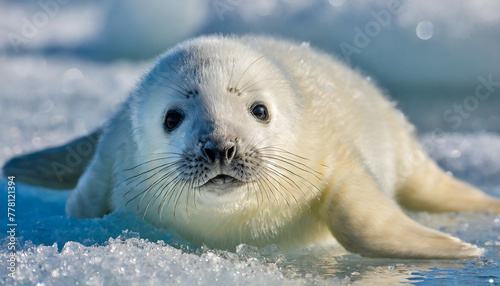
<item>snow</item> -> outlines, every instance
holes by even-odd
[[[346,57],[341,48],[342,43],[354,45],[355,27],[365,30],[376,14],[381,15],[396,1],[301,1],[297,0],[253,1],[183,1],[182,5],[172,1],[147,0],[141,5],[117,1],[84,1],[43,0],[39,1],[0,1],[0,143],[0,166],[13,156],[63,143],[98,127],[115,111],[139,78],[150,67],[152,56],[184,39],[205,33],[265,33],[307,42],[339,57],[369,75],[396,100],[420,132],[420,139],[429,153],[444,169],[495,196],[500,196],[500,93],[498,84],[490,86],[491,97],[471,107],[481,77],[500,82],[500,36],[500,2],[492,0],[472,1],[401,1],[401,11],[392,14],[387,26],[380,24],[380,29],[359,52]],[[65,216],[64,205],[69,193],[16,184],[17,278],[8,278],[9,240],[7,221],[7,179],[0,182],[0,200],[2,217],[0,221],[0,284],[37,285],[144,285],[170,284],[193,285],[222,285],[367,284],[390,284],[404,282],[430,284],[500,284],[500,215],[483,212],[448,214],[409,213],[413,218],[428,226],[448,232],[485,248],[487,254],[480,259],[452,261],[412,261],[363,258],[346,252],[340,247],[325,248],[317,247],[283,253],[272,245],[259,250],[242,244],[236,253],[202,247],[196,248],[170,230],[157,229],[129,214],[113,213],[100,219],[78,220]],[[16,45],[11,42],[13,33],[25,38]],[[444,116],[448,110],[460,118],[446,121]],[[455,105],[461,105],[466,114],[455,113]],[[37,26],[30,33],[25,20]]]

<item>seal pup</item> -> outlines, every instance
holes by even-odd
[[[4,175],[15,175],[18,180],[50,187],[75,188],[67,203],[66,214],[80,219],[101,217],[111,212],[128,210],[157,227],[172,229],[184,238],[196,244],[232,250],[241,243],[262,247],[271,243],[290,248],[338,241],[347,250],[368,257],[431,259],[471,258],[481,255],[482,249],[444,233],[423,226],[408,217],[398,205],[413,210],[442,212],[449,211],[486,210],[500,211],[500,201],[446,174],[426,155],[413,134],[413,128],[401,113],[372,83],[330,56],[309,47],[267,37],[239,37],[205,36],[181,43],[160,56],[154,67],[141,81],[120,110],[100,130],[62,146],[13,159],[4,166]]]

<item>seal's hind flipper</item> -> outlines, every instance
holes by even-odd
[[[28,154],[13,158],[6,163],[3,168],[3,176],[15,176],[18,182],[55,189],[70,189],[74,188],[95,153],[101,132],[101,130],[97,130],[87,136],[79,138],[64,145]]]
[[[369,175],[363,174],[363,170],[353,169],[349,174],[342,175],[346,178],[342,184],[331,184],[332,188],[325,197],[322,216],[337,241],[350,251],[368,257],[414,259],[457,259],[478,257],[483,253],[482,249],[449,235],[426,227],[409,218],[397,205],[382,193]]]
[[[494,198],[488,195],[474,187],[447,174],[434,162],[427,157],[422,163],[415,167],[412,173],[405,181],[401,188],[397,190],[396,197],[399,203],[404,207],[413,210],[420,211],[443,212],[450,211],[450,212],[474,210],[490,210],[500,214],[500,199]]]

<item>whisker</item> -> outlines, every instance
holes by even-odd
[[[156,202],[158,197],[157,194],[160,189],[161,188],[170,182],[168,179],[169,177],[169,175],[167,175],[160,179],[161,180],[161,184],[157,187],[155,191],[149,200],[144,211],[143,218],[146,215],[149,208],[152,203]],[[174,172],[173,170],[172,172]]]
[[[268,176],[261,176],[260,173],[258,175],[261,180],[262,178],[264,182],[267,186],[273,196],[277,205],[278,203],[279,205],[278,200],[275,194],[272,190],[273,189],[274,189],[284,198],[287,203],[287,205],[289,205],[288,202],[279,189],[277,189],[275,185],[270,182],[270,180],[266,177]]]
[[[171,86],[164,84],[158,84],[161,86],[169,88],[184,96],[185,97],[189,97],[189,95],[188,94],[181,91]]]
[[[172,191],[174,191],[173,188],[170,188],[166,190],[165,192],[165,190],[167,187],[173,183],[174,183],[174,187],[177,182],[177,178],[180,176],[178,175],[170,181],[162,187],[162,188],[156,199],[156,200],[160,199],[160,197],[163,193],[162,199],[161,199],[159,204],[158,205],[158,209],[157,211],[160,216],[160,223],[162,220],[163,207],[166,201],[165,200],[166,195]]]
[[[189,183],[188,190],[191,191],[192,191],[193,199],[193,204],[197,210],[196,201],[196,191],[194,187],[194,180],[192,176],[190,176],[189,179]],[[189,205],[189,192],[188,194],[186,204],[186,212],[188,215],[189,218],[188,203]]]
[[[317,187],[308,180],[303,177],[300,175],[290,170],[289,169],[282,166],[271,161],[267,160],[266,162],[269,164],[270,164],[287,172],[290,174],[295,176],[301,179],[302,179],[303,182],[307,182],[308,183],[315,189],[316,189],[317,193],[319,193],[321,192],[318,187]]]
[[[252,65],[256,63],[259,60],[265,57],[267,55],[263,55],[261,56],[252,62],[241,75],[235,86],[236,90],[238,87],[238,85],[240,81],[248,70],[252,67]]]
[[[256,187],[256,184],[253,180],[252,182],[253,188],[255,191],[256,198],[258,207],[260,208],[261,205],[260,204],[258,193],[258,189],[259,189],[257,185]]]
[[[293,192],[289,191],[282,183],[273,176],[273,174],[266,173],[267,177],[272,178],[274,182],[281,186],[283,190],[284,190],[290,195],[291,195],[296,204],[298,205],[299,203],[298,201],[293,194]],[[288,201],[284,196],[284,195],[280,193],[284,198],[288,205],[289,205]],[[275,173],[274,175],[277,175],[278,177],[280,176]],[[267,169],[265,168],[264,168],[265,170]]]
[[[268,78],[257,81],[251,84],[245,88],[246,84],[247,85],[252,81],[250,80],[242,86],[239,90],[241,93],[248,90],[248,88],[252,88],[251,87],[256,85],[262,82],[270,80],[279,80],[279,78]],[[252,80],[256,77],[257,77],[257,75],[253,77]]]
[[[277,170],[270,167],[266,167],[266,170],[271,172],[278,176],[279,177],[283,178],[291,187],[295,187],[302,195],[307,205],[307,198],[305,194],[295,181],[293,180],[288,176]],[[273,162],[265,162],[268,163],[268,164]],[[279,167],[279,166],[280,165],[276,166]]]
[[[251,154],[256,154],[260,149],[264,149],[262,147],[258,148],[257,145],[258,144],[253,144],[254,139],[256,139],[256,135],[255,134],[251,142],[250,140],[250,143],[253,143],[248,145],[251,146],[250,151],[253,153]],[[262,142],[267,140],[272,137],[270,136],[267,137],[260,140]]]
[[[174,81],[163,75],[159,74],[163,79],[167,80],[185,92],[186,96],[189,97],[189,94],[190,90],[185,88],[185,87],[180,86],[179,84]]]
[[[192,89],[195,94],[198,94],[198,90],[195,88],[196,84],[193,80],[191,76],[190,78],[182,69],[176,69],[173,64],[167,61],[165,61],[177,74],[183,81],[186,85],[187,84],[184,79],[181,78],[177,71],[180,71],[185,77],[187,79],[190,81],[191,86],[188,85],[188,87]]]
[[[162,206],[160,211],[159,209],[160,215],[163,211],[163,209],[165,205],[166,202],[168,206],[169,205],[173,195],[175,194],[177,190],[176,189],[177,185],[182,181],[181,174],[180,174],[174,178],[175,183],[168,192],[166,192],[162,199]],[[168,193],[170,193],[168,201],[168,203],[165,199],[165,198]],[[174,213],[174,218],[175,216],[175,211]]]
[[[230,77],[227,85],[227,89],[231,88],[230,87],[233,75],[235,62],[234,58],[233,57],[232,63],[232,67]]]
[[[114,187],[118,187],[122,184],[126,182],[128,183],[124,186],[126,187],[133,183],[141,178],[141,176],[153,171],[157,169],[162,168],[169,163],[166,163],[147,170],[135,175],[129,177],[123,180]]]
[[[136,211],[137,209],[137,212],[142,204],[142,202],[145,197],[149,192],[149,191],[153,189],[156,185],[161,184],[168,178],[164,177],[161,177],[152,184],[147,188],[138,194],[133,198],[130,200],[128,201],[131,201],[135,199],[140,195],[142,194],[142,196],[140,200],[138,206],[137,204]],[[143,215],[143,219],[145,217],[147,208],[146,208]],[[151,201],[151,200],[152,199],[148,200]]]
[[[173,183],[175,178],[170,180],[165,180],[156,190],[150,200],[150,202],[156,202],[160,197],[163,192],[169,185]],[[169,174],[165,176],[166,178],[170,179],[171,175],[178,171],[176,170],[174,170],[169,173]],[[166,193],[170,192],[169,191],[168,189]],[[160,217],[160,222],[161,220],[161,215]],[[178,176],[179,175],[175,176],[178,177]],[[161,200],[160,203],[162,202]]]
[[[162,182],[168,179],[168,177],[172,174],[176,172],[176,168],[174,168],[172,167],[176,165],[174,165],[168,168],[162,169],[162,171],[167,171],[163,176],[156,180],[156,181],[143,191],[140,193],[144,193],[141,199],[137,208],[138,209],[142,203],[143,200],[145,196],[152,188],[153,187],[159,183],[157,182]],[[172,168],[174,169],[169,171],[168,171],[171,167]],[[138,184],[134,187],[136,187],[140,184]],[[156,191],[154,195],[153,193],[153,197],[156,193]],[[158,173],[161,171],[157,172]]]
[[[285,163],[293,167],[310,174],[314,176],[319,180],[322,180],[322,178],[318,176],[318,172],[314,170],[306,165],[296,161],[281,157],[277,155],[271,155],[265,154],[267,155],[262,155],[263,158],[272,159],[273,159],[280,162]],[[294,163],[298,165],[291,164]]]
[[[255,89],[251,89],[249,90],[245,89],[245,90],[240,92],[240,94],[244,92],[246,93],[250,93],[257,92],[263,90],[263,88],[253,88]]]
[[[247,189],[246,197],[249,201],[251,193],[250,188],[250,182],[248,182],[245,184],[247,188]]]
[[[304,160],[308,161],[309,159],[298,155],[281,148],[274,146],[264,146],[266,147],[262,147],[258,150],[273,150],[288,154],[301,159]]]
[[[309,161],[309,159],[303,157],[295,154],[283,149],[277,147],[270,146],[266,147],[263,147],[257,150],[261,152],[265,150],[267,151],[268,150],[286,154],[302,160],[305,161]],[[278,154],[269,154],[274,156],[278,156],[285,160],[288,160],[301,165],[302,166],[306,168],[320,176],[324,176],[321,172],[317,171],[310,167],[305,164],[293,159],[288,158]],[[324,167],[329,167],[323,164],[319,164]],[[267,153],[262,153],[265,154]],[[322,178],[317,178],[320,179]]]
[[[184,190],[185,186],[190,182],[187,180],[183,179],[182,186],[181,184],[180,188],[178,192],[177,191],[178,195],[176,195],[174,206],[174,212],[173,210],[174,217],[175,217],[177,205],[178,205],[179,200],[184,192]],[[188,197],[189,197],[189,191],[188,194],[185,195]],[[186,205],[186,212],[187,210],[187,203]]]
[[[265,189],[261,181],[262,180],[256,180],[257,185],[259,185],[259,189],[261,192],[262,203],[264,204],[264,196],[263,191],[265,191]],[[265,192],[268,202],[270,200],[269,196],[267,192]]]
[[[193,180],[193,191],[194,189],[193,195],[194,205],[197,210],[198,208],[196,202],[196,195],[197,191],[198,193],[201,197],[201,193],[200,188],[196,189],[195,186],[196,184],[196,186],[200,184],[200,178],[198,177],[194,178],[196,179],[196,183],[195,184]]]
[[[165,164],[165,167],[157,171],[157,172],[150,176],[145,179],[144,179],[135,185],[136,187],[146,181],[150,179],[161,172],[168,170],[170,168],[171,168],[179,163],[179,161],[176,161],[171,163]]]
[[[125,185],[127,186],[134,182],[140,178],[140,176],[144,175],[157,169],[162,168],[171,164],[173,163],[171,161],[170,163],[166,163],[147,170],[135,175],[131,176],[119,183],[116,187],[120,186],[121,184],[128,181],[129,182]],[[179,160],[180,161],[175,161],[177,162],[181,161]]]
[[[113,175],[114,176],[122,172],[124,172],[132,170],[137,168],[148,163],[156,161],[170,159],[175,158],[177,157],[161,157],[163,158],[158,158],[146,161],[135,166],[130,168],[124,169],[120,171],[115,172]]]
[[[143,190],[140,192],[135,196],[129,200],[127,202],[125,205],[129,205],[127,204],[134,200],[139,196],[142,194],[144,194],[142,198],[141,197],[141,202],[145,195],[146,195],[150,188],[154,187],[157,183],[159,181],[164,179],[162,178],[168,178],[168,175],[173,172],[174,172],[175,169],[174,169],[161,178],[155,181],[155,183],[154,183],[144,190]],[[124,197],[133,189],[139,185],[135,185],[126,193],[125,193],[123,197]]]
[[[181,77],[178,71],[179,70],[175,68],[173,64],[167,61],[165,61],[169,66],[176,74],[179,79],[180,79],[184,86],[185,87],[184,90],[188,91],[192,89],[192,86],[189,86],[185,81],[183,77]],[[188,78],[190,77],[185,77]]]

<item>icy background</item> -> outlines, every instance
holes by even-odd
[[[306,42],[337,56],[376,81],[399,105],[417,127],[425,147],[444,169],[494,195],[500,196],[500,23],[500,2],[495,0],[471,1],[347,1],[341,0],[319,1],[278,0],[270,1],[213,0],[170,1],[148,0],[139,2],[103,1],[5,1],[0,1],[0,165],[13,156],[63,143],[77,136],[85,134],[102,124],[124,99],[141,74],[147,70],[154,55],[184,39],[206,33],[264,33]],[[64,216],[64,203],[69,193],[17,185],[16,210],[18,246],[18,267],[16,280],[7,277],[7,186],[5,180],[0,180],[0,193],[0,284],[38,285],[147,285],[170,284],[193,285],[231,284],[250,285],[337,284],[390,284],[405,282],[427,285],[500,285],[500,216],[483,212],[433,215],[422,213],[410,215],[425,225],[443,230],[486,248],[486,255],[481,259],[452,261],[416,261],[369,259],[346,253],[341,247],[305,249],[286,254],[272,246],[260,249],[242,245],[236,253],[194,247],[171,231],[157,229],[127,214],[111,214],[101,219],[77,220]],[[476,91],[486,80],[494,83],[480,90],[491,94],[487,99],[478,99]]]

